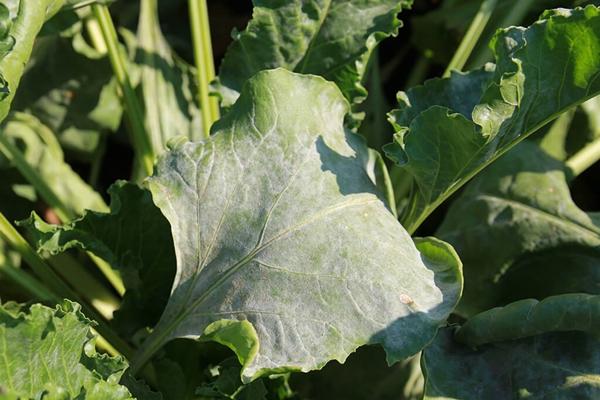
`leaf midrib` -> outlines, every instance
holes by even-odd
[[[523,209],[537,215],[558,225],[564,225],[582,233],[586,236],[590,236],[596,240],[600,240],[600,231],[597,232],[591,229],[570,220],[562,218],[553,214],[522,202],[512,199],[508,199],[500,196],[487,193],[483,193],[476,196],[470,201],[481,200],[488,200],[488,201],[505,203],[516,208]],[[475,231],[488,230],[492,226],[479,224],[466,229],[463,227],[442,233],[447,238],[462,235],[466,231]]]
[[[171,333],[182,321],[208,298],[215,291],[226,282],[245,265],[252,261],[256,256],[271,245],[289,234],[302,228],[324,217],[349,207],[365,205],[379,201],[379,199],[370,195],[360,195],[333,205],[326,208],[316,213],[294,225],[279,232],[270,239],[262,244],[258,245],[224,272],[218,280],[207,288],[202,295],[186,306],[176,319],[164,329],[161,341]]]
[[[296,72],[304,73],[305,71],[306,65],[310,56],[317,39],[320,34],[324,24],[329,14],[331,8],[331,4],[332,4],[334,0],[329,0],[326,6],[323,11],[323,16],[318,22],[318,27],[306,50],[305,54],[302,60],[301,59],[301,64],[299,68],[295,68]]]
[[[558,225],[564,225],[585,235],[593,237],[596,241],[600,239],[600,230],[596,231],[569,219],[562,218],[549,212],[514,199],[503,198],[497,195],[487,194],[483,194],[476,197],[486,200],[485,199],[504,202],[514,207],[526,210]]]

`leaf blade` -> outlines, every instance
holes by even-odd
[[[170,301],[161,320],[134,364],[136,369],[168,340],[178,337],[198,338],[206,326],[220,319],[249,320],[254,327],[260,342],[258,354],[243,370],[243,379],[250,380],[272,370],[307,370],[319,368],[331,359],[343,360],[359,345],[369,343],[383,343],[390,363],[418,352],[445,319],[460,295],[460,262],[449,246],[431,239],[422,241],[423,251],[419,252],[408,235],[384,206],[365,168],[368,150],[360,138],[343,130],[343,118],[349,107],[334,85],[317,77],[297,75],[282,69],[260,73],[248,82],[237,104],[215,127],[215,133],[208,142],[182,144],[162,158],[149,185],[156,203],[171,223],[178,261],[178,269]],[[382,242],[363,232],[383,228]],[[367,293],[376,288],[391,295],[378,298]],[[358,266],[370,273],[363,277]],[[304,300],[310,307],[300,307]]]

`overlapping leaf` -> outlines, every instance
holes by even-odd
[[[526,29],[513,27],[499,31],[492,43],[497,63],[493,72],[478,72],[465,75],[456,74],[448,79],[436,80],[399,96],[402,107],[391,115],[398,131],[394,143],[386,146],[386,150],[393,159],[404,166],[414,178],[415,183],[410,205],[402,219],[408,230],[413,231],[431,211],[480,169],[528,135],[572,106],[584,101],[600,91],[600,60],[596,55],[600,45],[600,8],[593,6],[571,10],[562,9],[546,12],[540,20]]]
[[[574,331],[580,331],[595,335],[600,334],[600,296],[575,293],[552,296],[540,301],[529,299],[522,300],[478,314],[467,321],[456,333],[457,340],[474,347],[490,343],[527,337],[549,332]]]
[[[212,138],[205,142],[180,144],[161,159],[149,184],[155,201],[171,224],[177,258],[177,273],[168,307],[135,363],[137,368],[168,340],[179,337],[212,339],[233,348],[242,364],[245,381],[272,370],[308,370],[320,368],[331,359],[343,360],[362,343],[382,343],[390,363],[418,352],[431,338],[453,308],[461,292],[460,262],[448,244],[432,239],[421,239],[415,244],[379,198],[364,166],[368,150],[360,138],[343,130],[343,120],[349,106],[335,85],[315,76],[303,76],[279,69],[260,73],[246,83],[242,95],[228,114],[215,126]]]
[[[120,400],[133,399],[126,387],[117,384],[127,365],[124,360],[96,354],[93,342],[90,338],[90,326],[92,322],[84,317],[77,304],[66,301],[54,309],[38,304],[32,306],[27,310],[5,305],[0,307],[0,343],[4,343],[0,350],[0,394],[9,398],[78,398],[92,400]]]
[[[433,343],[423,351],[422,366],[426,376],[425,399],[465,399],[473,400],[514,398],[521,399],[569,399],[579,398],[590,399],[600,397],[600,342],[597,337],[600,330],[600,309],[599,296],[577,295],[557,296],[538,303],[532,300],[518,302],[503,308],[488,311],[475,317],[459,330],[457,335],[471,344],[480,344],[477,350],[457,342],[450,328],[440,332]]]
[[[261,70],[282,67],[295,72],[319,75],[336,83],[349,101],[359,103],[367,94],[361,83],[371,51],[384,38],[395,34],[402,23],[396,18],[401,9],[411,6],[412,0],[369,0],[365,1],[319,0],[304,1],[254,0],[253,18],[243,32],[234,34],[235,40],[222,61],[219,74],[220,90],[224,107],[233,104],[246,80]]]
[[[80,32],[71,37],[52,35],[37,39],[30,62],[21,82],[20,89],[15,98],[13,109],[26,112],[35,116],[52,130],[66,150],[73,150],[82,155],[89,157],[97,147],[103,131],[115,131],[121,122],[122,110],[121,103],[117,95],[116,84],[112,77],[112,70],[107,56],[103,56],[88,46]]]
[[[102,211],[108,209],[103,200],[65,161],[63,153],[59,143],[51,131],[33,116],[21,113],[14,113],[5,121],[0,133],[8,141],[21,152],[25,163],[41,178],[63,204],[76,215],[82,215],[88,209]]]
[[[152,327],[158,320],[166,304],[175,272],[175,255],[168,223],[153,203],[149,192],[141,189],[135,185],[119,182],[109,189],[112,199],[110,213],[87,212],[82,218],[64,226],[49,225],[34,214],[29,220],[21,224],[26,226],[38,250],[55,254],[77,246],[91,252],[104,259],[120,271],[127,291],[122,304],[115,316],[115,321],[121,332],[127,335],[131,335],[141,328]]]
[[[587,214],[578,208],[571,198],[562,163],[549,157],[533,143],[524,142],[491,166],[468,185],[465,191],[453,204],[437,233],[442,238],[455,246],[464,264],[465,290],[458,309],[462,313],[468,315],[499,305],[508,300],[530,297],[544,298],[548,295],[580,291],[599,294],[600,268],[600,228],[592,214]]]
[[[137,36],[138,45],[136,61],[140,67],[140,84],[142,89],[145,112],[146,125],[151,139],[155,154],[160,154],[165,151],[167,140],[177,136],[184,136],[192,140],[198,140],[203,137],[200,113],[194,97],[196,90],[194,85],[195,81],[191,67],[175,55],[161,32],[158,16],[158,5],[156,0],[142,0]]]
[[[41,0],[37,2],[33,2],[22,0],[15,0],[0,4],[0,122],[5,119],[9,111],[13,98],[31,54],[35,39],[46,20],[53,16],[65,4],[65,0]]]

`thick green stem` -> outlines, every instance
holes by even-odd
[[[197,78],[198,94],[202,118],[203,128],[205,137],[208,137],[210,133],[210,128],[215,121],[219,119],[219,107],[216,98],[209,96],[209,85],[215,77],[215,70],[212,51],[210,28],[206,0],[188,0],[191,29],[194,52],[195,65],[197,70]]]
[[[458,48],[443,75],[445,77],[449,77],[452,70],[462,70],[479,39],[496,6],[497,0],[484,0],[461,42]]]
[[[108,50],[105,42],[99,25],[97,19],[93,18],[88,18],[85,23],[86,30],[88,34],[90,40],[93,46],[97,52],[103,55],[107,54]]]
[[[115,333],[111,330],[102,317],[96,310],[86,304],[77,293],[76,293],[66,284],[59,277],[45,261],[31,248],[27,242],[5,217],[1,212],[0,214],[0,238],[4,239],[11,248],[19,253],[31,268],[35,274],[57,298],[63,297],[68,298],[81,304],[84,312],[87,316],[95,320],[98,324],[97,331],[120,353],[128,357],[132,354],[132,350],[129,345],[125,342]]]
[[[108,9],[105,5],[95,4],[91,6],[95,17],[98,22],[108,53],[109,58],[116,78],[122,93],[123,101],[131,130],[134,148],[141,167],[147,176],[152,175],[155,157],[151,145],[150,140],[145,128],[143,114],[141,106],[132,85],[127,72],[125,57],[120,48],[117,33]]]
[[[72,257],[68,253],[63,253],[47,259],[48,262],[62,279],[72,285],[76,284],[78,291],[86,301],[92,305],[105,319],[110,320],[113,318],[113,312],[119,308],[120,300],[99,281],[84,268]]]
[[[593,165],[600,160],[600,139],[597,139],[592,142],[588,144],[582,149],[571,157],[566,162],[567,167],[572,171],[573,176],[577,176]]]
[[[54,294],[49,290],[38,280],[23,270],[15,267],[6,259],[5,262],[0,264],[0,272],[14,282],[23,289],[30,295],[42,301],[47,301],[56,300]]]

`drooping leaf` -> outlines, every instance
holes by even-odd
[[[419,239],[416,245],[383,204],[364,167],[367,150],[361,138],[344,130],[343,120],[349,106],[335,85],[315,76],[303,76],[279,69],[261,72],[248,81],[239,100],[215,128],[210,141],[181,144],[161,158],[149,184],[154,200],[171,223],[177,258],[177,274],[166,311],[135,362],[137,368],[168,340],[179,337],[198,338],[204,333],[213,337],[221,333],[217,328],[238,329],[237,343],[219,341],[231,347],[243,363],[242,375],[245,382],[273,370],[310,370],[319,368],[332,358],[342,361],[361,344],[381,343],[390,363],[417,353],[431,338],[453,308],[461,292],[460,260],[447,244],[433,239]]]
[[[581,332],[553,332],[518,340],[501,342],[484,346],[476,350],[454,341],[452,329],[448,328],[439,332],[435,340],[424,350],[421,363],[426,377],[424,400],[546,399],[561,400],[584,399],[596,399],[600,394],[600,341],[594,336]]]
[[[175,55],[161,32],[158,17],[158,5],[156,0],[142,0],[137,34],[138,44],[136,59],[141,71],[140,80],[145,108],[146,125],[151,139],[155,154],[160,154],[165,151],[167,141],[177,136],[184,136],[192,140],[198,140],[203,137],[200,113],[195,98],[196,89],[191,67]]]
[[[572,331],[580,331],[595,335],[600,334],[600,296],[576,293],[549,297],[540,302],[533,299],[522,300],[478,314],[468,320],[456,333],[456,339],[473,347],[477,347],[484,344],[527,337],[549,332]]]
[[[15,0],[0,4],[0,123],[4,120],[8,114],[10,107],[26,65],[30,57],[35,39],[42,27],[45,21],[51,17],[65,4],[65,0],[42,0],[34,2],[23,0]]]
[[[600,297],[581,294],[570,294],[551,297],[541,302],[529,299],[510,304],[505,307],[493,309],[477,315],[466,322],[453,336],[453,329],[441,330],[433,343],[423,351],[422,366],[426,376],[425,399],[473,399],[518,398],[553,399],[596,398],[600,393]]]
[[[133,184],[118,182],[109,189],[111,196],[110,213],[87,212],[83,217],[67,225],[59,226],[46,224],[41,218],[34,214],[28,220],[20,223],[27,228],[38,250],[55,254],[77,247],[91,252],[105,260],[112,266],[120,271],[126,288],[126,292],[120,308],[115,314],[115,324],[125,335],[131,335],[142,328],[155,326],[166,304],[175,272],[175,257],[171,235],[168,223],[153,203],[149,192]]]
[[[448,79],[436,80],[399,96],[401,108],[392,113],[392,119],[397,126],[395,142],[385,147],[389,156],[407,169],[413,177],[415,182],[409,207],[401,219],[409,231],[414,231],[433,209],[487,164],[521,140],[567,109],[588,99],[600,91],[600,59],[594,55],[600,47],[600,8],[593,6],[571,10],[560,9],[546,12],[539,21],[527,28],[512,27],[499,31],[492,43],[496,57],[495,71],[486,73],[481,71],[465,75],[456,74]],[[452,98],[457,93],[461,93],[461,98]]]
[[[219,91],[223,99],[223,106],[230,106],[238,96],[244,82],[259,71],[272,68],[282,67],[295,72],[319,75],[336,83],[346,98],[352,102],[360,102],[367,94],[361,83],[370,54],[379,41],[396,33],[401,24],[397,17],[399,11],[412,5],[412,0],[370,0],[366,1],[318,0],[304,1],[254,0],[253,18],[243,32],[234,34],[234,41],[228,50],[221,64],[219,75]]]
[[[93,323],[82,314],[78,305],[68,301],[52,309],[36,303],[28,309],[21,309],[4,305],[0,307],[0,342],[4,344],[0,349],[0,354],[3,361],[0,365],[0,394],[13,398],[70,398],[114,400],[133,399],[126,387],[117,384],[127,365],[124,360],[97,354],[94,348],[94,340],[90,339],[90,327]]]
[[[82,215],[86,209],[102,211],[108,209],[100,195],[91,188],[64,160],[64,156],[60,145],[51,131],[33,116],[22,113],[13,113],[3,124],[0,134],[4,136],[4,140],[12,142],[13,146],[18,147],[23,156],[24,161],[45,183],[65,206],[76,215]]]
[[[122,108],[117,92],[116,83],[112,76],[112,70],[107,56],[100,55],[86,43],[81,33],[76,33],[71,38],[55,35],[38,38],[30,62],[22,79],[19,91],[15,97],[14,109],[32,114],[51,129],[67,150],[73,150],[79,155],[89,158],[97,147],[103,131],[115,131],[121,122]]]
[[[549,157],[533,143],[524,142],[493,164],[467,186],[465,191],[452,205],[436,235],[454,245],[464,264],[465,288],[458,310],[461,314],[470,315],[502,304],[507,301],[534,296],[540,299],[549,295],[570,292],[584,292],[600,294],[597,283],[600,278],[600,228],[591,215],[578,208],[571,198],[562,163]]]

